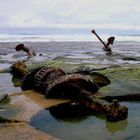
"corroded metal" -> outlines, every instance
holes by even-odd
[[[30,71],[26,73],[22,79],[22,82],[21,86],[22,90],[25,90],[34,89],[35,85],[34,83],[34,79],[37,72],[41,69],[43,68],[41,67],[39,68],[37,68]]]
[[[48,87],[48,85],[50,85],[53,81],[58,79],[60,77],[66,74],[62,69],[53,67],[44,67],[38,71],[37,72],[34,77],[34,86],[36,90],[41,92],[41,93],[45,94],[45,92]]]
[[[48,86],[46,90],[46,94],[45,92],[47,98],[53,97],[56,98],[66,98],[73,99],[77,98],[83,93],[82,90],[86,90],[88,92],[92,94],[95,94],[98,90],[99,89],[98,86],[94,80],[93,82],[93,79],[89,76],[78,74],[68,74],[70,75],[66,75],[62,76],[59,78],[55,80],[50,84]]]
[[[81,95],[81,99],[77,102],[80,104],[82,104],[100,113],[104,113],[106,116],[106,118],[108,121],[115,122],[126,119],[128,115],[128,108],[124,106],[121,106],[117,100],[114,100],[110,103],[104,100],[98,99],[92,96],[91,96],[87,95],[89,96],[84,96],[82,97]]]
[[[12,65],[11,68],[11,73],[15,76],[22,78],[23,78],[25,74],[29,71],[27,67],[26,66],[25,62],[19,61],[18,61]]]
[[[19,73],[21,69],[22,76],[23,74],[24,76],[22,80],[22,85],[21,87],[23,90],[34,89],[40,92],[46,96],[46,98],[63,98],[70,99],[75,103],[80,105],[81,104],[98,112],[103,113],[105,114],[108,121],[117,121],[122,120],[127,118],[128,112],[128,108],[120,105],[117,101],[112,101],[114,102],[110,103],[104,100],[97,98],[95,95],[100,87],[110,84],[110,80],[107,78],[99,74],[96,74],[96,77],[92,77],[89,75],[79,74],[66,74],[62,69],[53,67],[42,67],[29,71],[24,71],[25,66],[19,63],[20,64],[16,63],[18,64],[13,65],[12,70],[18,71]],[[12,72],[15,73],[16,75],[16,72]],[[93,75],[93,73],[90,74]]]
[[[113,102],[109,105],[109,109],[106,116],[107,120],[110,121],[115,122],[119,120],[123,120],[127,118],[128,114],[128,108],[124,106],[120,106],[119,102],[117,100],[113,100]]]

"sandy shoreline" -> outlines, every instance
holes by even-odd
[[[27,97],[22,93],[15,93],[17,94],[10,95],[11,99],[11,100],[10,104],[19,110],[18,111],[15,115],[11,116],[7,115],[2,115],[1,117],[5,118],[6,120],[10,120],[12,121],[8,123],[4,123],[0,128],[1,133],[0,134],[0,139],[11,140],[40,140],[56,140],[58,139],[44,132],[40,131],[36,129],[30,125],[30,122],[33,116],[39,112],[42,111],[45,113],[46,110],[29,98]]]

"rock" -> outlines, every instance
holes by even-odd
[[[104,75],[97,72],[92,72],[91,75],[98,85],[99,87],[103,87],[108,85],[111,84],[111,81]]]
[[[10,101],[10,96],[9,98],[8,94],[3,94],[1,95],[0,96],[0,104],[3,104],[11,102]]]
[[[71,72],[78,73],[86,75],[91,75],[98,85],[100,87],[106,86],[110,84],[111,82],[106,76],[95,71],[99,70],[103,70],[107,68],[107,66],[97,67],[93,66],[95,67],[91,66],[82,66],[77,68],[76,68]]]
[[[129,60],[136,61],[137,61],[137,59],[132,57],[126,57],[122,58],[122,60],[126,60],[131,61]]]
[[[73,69],[72,72],[73,73],[88,73],[89,74],[94,71],[100,70],[104,70],[108,68],[108,66],[95,66],[97,65],[93,66],[87,65],[89,66],[81,66]]]

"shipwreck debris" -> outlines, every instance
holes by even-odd
[[[128,108],[120,105],[117,101],[114,101],[110,103],[104,100],[100,99],[95,96],[98,90],[103,86],[110,84],[110,81],[106,78],[104,77],[105,84],[102,84],[103,80],[99,80],[101,79],[99,78],[103,76],[99,74],[95,74],[99,77],[94,78],[89,75],[79,74],[81,73],[71,74],[66,74],[62,69],[54,67],[40,67],[25,73],[25,75],[23,78],[22,82],[22,86],[21,86],[23,90],[33,89],[36,90],[45,95],[46,98],[63,98],[72,100],[73,103],[76,104],[85,106],[95,111],[105,114],[108,121],[112,121],[115,122],[121,120],[126,119],[128,115]]]

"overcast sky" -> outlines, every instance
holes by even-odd
[[[140,0],[0,0],[0,27],[44,27],[67,28],[97,28],[104,29],[108,28],[136,30],[140,31]]]

